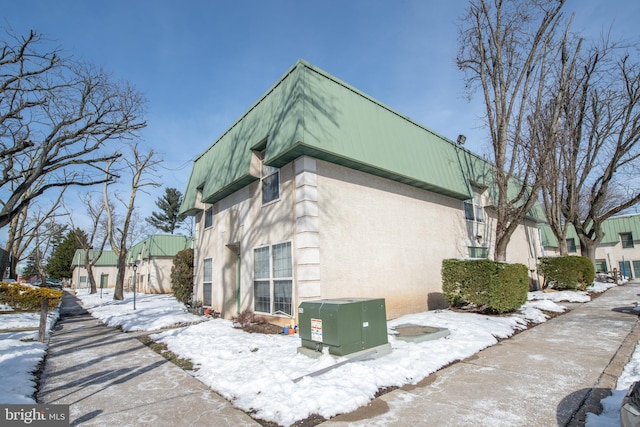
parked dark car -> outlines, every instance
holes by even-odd
[[[46,283],[46,287],[56,289],[62,289],[62,282],[58,280],[54,279],[47,279]]]

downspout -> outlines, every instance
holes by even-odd
[[[237,306],[237,314],[240,314],[241,304],[240,305],[241,291],[241,258],[240,253],[239,251],[236,255],[236,268],[237,290],[236,296]]]

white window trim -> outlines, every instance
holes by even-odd
[[[255,279],[255,268],[252,272],[252,292],[256,281],[269,281],[270,312],[264,312],[255,310],[255,299],[254,302],[254,311],[261,314],[278,317],[289,318],[294,318],[294,310],[293,303],[295,299],[294,293],[295,289],[293,275],[294,268],[293,263],[293,244],[291,240],[271,244],[257,246],[253,248],[253,256],[255,256],[255,250],[263,248],[269,248],[269,278]],[[288,243],[290,244],[291,273],[292,275],[288,277],[273,277],[273,247],[279,245]],[[288,314],[280,312],[274,312],[275,300],[275,287],[274,282],[280,280],[291,280],[291,314]]]
[[[463,212],[466,221],[476,222],[481,224],[485,222],[484,216],[485,218],[484,208],[481,202],[479,193],[474,192],[474,194],[472,198],[463,201]],[[472,206],[473,215],[473,219],[468,219],[466,213],[466,205],[469,204]],[[478,212],[481,212],[482,217],[479,221],[478,217]]]
[[[205,284],[210,284],[211,286],[211,306],[213,303],[213,259],[210,257],[206,258],[203,258],[202,269],[202,302],[204,306],[204,298],[205,300],[204,290]],[[206,280],[205,274],[206,272],[205,265],[209,260],[210,264],[210,274],[209,281]]]
[[[489,248],[485,246],[467,246],[467,249],[468,259],[476,260],[477,259],[489,259]],[[469,253],[470,253],[470,249],[474,249],[476,250],[483,249],[487,251],[487,256],[485,257],[471,257]]]

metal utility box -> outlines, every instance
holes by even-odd
[[[321,351],[324,347],[328,347],[330,354],[342,356],[383,345],[388,344],[385,299],[332,299],[302,302],[298,308],[299,333],[302,343],[302,347],[317,351]]]

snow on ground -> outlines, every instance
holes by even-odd
[[[78,291],[77,296],[82,299],[82,305],[95,317],[101,320],[109,326],[122,328],[124,332],[135,331],[150,331],[202,322],[202,317],[188,313],[184,305],[176,300],[172,294],[136,294],[136,311],[133,310],[133,293],[127,293],[124,301],[113,301],[113,289],[106,289],[102,293],[90,294],[84,289]]]
[[[36,403],[33,397],[37,386],[34,374],[46,354],[46,344],[37,342],[40,313],[12,313],[0,315],[0,331],[14,330],[16,332],[0,332],[0,403],[15,404],[29,404]],[[57,309],[49,313],[47,320],[47,336],[49,336],[52,328],[60,315]],[[25,332],[20,329],[31,328]]]
[[[154,340],[166,343],[171,351],[192,361],[197,368],[193,375],[241,408],[257,417],[284,425],[289,425],[312,414],[328,417],[351,411],[368,403],[380,388],[418,382],[429,374],[454,361],[468,357],[525,327],[530,323],[544,322],[548,317],[544,312],[561,312],[566,309],[559,302],[588,302],[587,293],[571,292],[530,293],[528,302],[518,312],[508,316],[488,316],[444,310],[432,311],[405,316],[388,322],[389,341],[393,349],[392,353],[378,359],[348,363],[313,378],[307,375],[345,360],[325,354],[315,359],[296,353],[301,341],[297,335],[278,335],[250,334],[234,328],[230,320],[204,318],[190,314],[170,295],[136,294],[136,311],[133,310],[133,294],[126,292],[124,301],[112,301],[112,290],[105,290],[101,299],[99,294],[89,295],[84,291],[79,292],[82,304],[97,318],[112,326],[120,326],[126,331],[154,331],[179,325],[187,325],[153,334]],[[0,403],[33,403],[34,383],[32,374],[46,353],[46,345],[24,339],[34,339],[36,332],[0,333]],[[405,342],[395,338],[393,328],[405,323],[448,328],[451,334],[446,338],[419,343]],[[29,313],[0,314],[0,325],[10,325],[14,328],[37,326],[37,316]],[[631,382],[640,377],[640,347],[617,384],[624,391]],[[608,403],[612,417],[590,415],[590,426],[618,426],[617,415],[621,398]],[[613,285],[592,289],[599,293]]]

